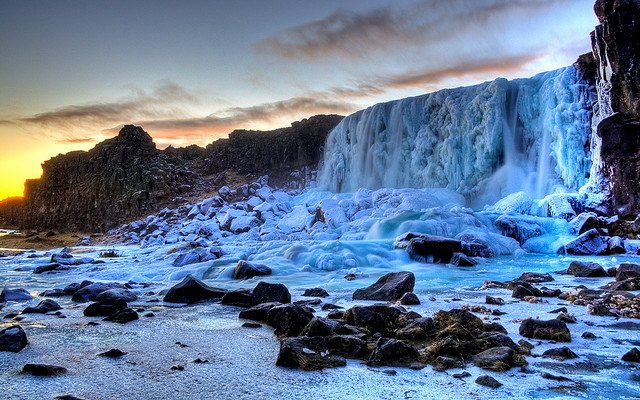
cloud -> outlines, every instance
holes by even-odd
[[[324,60],[335,57],[346,59],[368,59],[374,56],[391,52],[395,54],[401,51],[414,51],[418,48],[427,48],[439,43],[464,42],[472,46],[478,43],[478,37],[485,35],[489,32],[498,33],[506,26],[515,22],[513,18],[516,14],[523,20],[535,13],[543,12],[548,16],[549,11],[581,0],[447,0],[423,0],[409,7],[400,8],[396,5],[376,9],[360,13],[344,10],[337,11],[325,18],[291,28],[258,43],[256,47],[261,52],[272,54],[291,60]]]
[[[83,144],[94,143],[98,141],[94,138],[90,137],[79,138],[75,138],[69,137],[71,138],[64,138],[58,139],[57,138],[56,143],[63,144]]]

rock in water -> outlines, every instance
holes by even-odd
[[[223,289],[214,288],[207,285],[203,282],[191,275],[187,275],[181,282],[169,289],[163,300],[164,302],[179,303],[192,304],[200,301],[204,301],[214,299],[220,299],[228,292]]]
[[[275,334],[279,336],[289,337],[294,336],[298,336],[309,322],[313,319],[313,313],[305,307],[291,304],[283,304],[270,309],[267,314],[267,323],[271,326],[275,328]]]
[[[486,375],[481,375],[483,376],[478,377],[475,382],[480,385],[488,387],[494,389],[496,389],[504,385],[498,381],[494,378],[490,376]]]
[[[0,303],[11,301],[19,301],[30,300],[34,297],[25,289],[21,288],[13,289],[6,287],[0,292]]]
[[[632,278],[640,278],[640,265],[635,264],[623,263],[617,269],[616,277],[616,281],[621,281]]]
[[[573,261],[567,270],[567,274],[572,275],[578,277],[606,277],[607,273],[602,266],[596,263],[591,262]]]
[[[95,301],[99,294],[108,290],[113,289],[122,289],[124,286],[118,283],[107,283],[97,282],[95,283],[91,283],[78,289],[72,296],[72,301],[77,302],[84,302]]]
[[[125,309],[118,311],[112,315],[104,319],[104,321],[108,321],[123,324],[139,319],[138,313],[134,310],[129,308],[125,308]]]
[[[622,360],[628,362],[640,363],[640,350],[637,349],[639,348],[633,348],[633,349],[626,353],[622,356]]]
[[[413,347],[401,340],[386,338],[381,338],[376,342],[376,346],[369,359],[367,364],[371,366],[387,366],[410,367],[416,367],[421,364],[418,360],[419,356],[418,351]]]
[[[499,372],[503,372],[508,370],[517,365],[522,365],[523,361],[522,357],[516,354],[512,348],[504,346],[499,347],[493,347],[473,356],[473,363],[480,368],[487,369]]]
[[[400,299],[400,304],[405,305],[420,305],[420,301],[416,294],[412,292],[405,292]]]
[[[569,359],[578,358],[578,355],[569,348],[565,346],[558,348],[553,348],[545,351],[541,356],[548,358],[553,358],[562,361]]]
[[[138,296],[133,292],[127,289],[109,289],[97,295],[96,300],[97,302],[106,303],[112,303],[118,300],[122,300],[126,302],[132,302],[137,300]]]
[[[571,342],[571,335],[566,323],[556,319],[546,320],[547,321],[528,318],[522,322],[518,332],[525,337],[546,340],[554,340],[560,342]]]
[[[97,356],[111,358],[118,358],[123,356],[127,354],[127,353],[122,351],[118,349],[111,349],[107,351],[97,354]]]
[[[405,293],[414,291],[415,277],[412,272],[402,271],[401,272],[389,273],[381,277],[372,285],[366,288],[359,289],[354,292],[352,296],[353,300],[371,300],[392,301],[399,300]]]
[[[304,297],[317,297],[322,298],[327,297],[330,295],[329,294],[325,289],[321,288],[309,288],[311,289],[306,289],[304,293],[301,295]]]
[[[562,254],[579,255],[597,255],[605,253],[607,249],[607,243],[596,229],[591,229],[566,244],[559,249],[558,253]]]
[[[59,366],[44,364],[26,364],[22,370],[23,373],[27,373],[36,376],[51,376],[63,374],[67,372],[66,368]]]
[[[409,240],[406,250],[409,254],[411,258],[421,262],[450,263],[454,253],[462,252],[462,245],[461,241],[433,235],[424,235]]]
[[[50,299],[46,299],[42,301],[35,307],[26,307],[22,312],[23,314],[32,313],[36,313],[45,314],[49,312],[60,310],[61,306],[56,302]]]
[[[291,296],[289,291],[285,285],[281,284],[274,284],[263,282],[259,282],[253,290],[253,304],[255,305],[263,303],[279,302],[280,303],[291,303]]]
[[[240,260],[236,266],[233,275],[234,279],[246,279],[258,276],[264,276],[272,274],[272,269],[265,265],[250,263],[244,260]]]
[[[331,354],[328,350],[328,346],[327,339],[323,337],[292,337],[281,340],[280,349],[276,365],[286,367],[299,368],[307,371],[346,366],[346,360],[342,357]]]
[[[253,297],[252,290],[248,289],[239,289],[227,292],[221,299],[221,304],[231,305],[235,306],[244,307],[250,307],[253,303]]]
[[[12,325],[0,331],[0,351],[13,352],[17,353],[21,351],[28,343],[26,334],[22,328],[18,325]]]
[[[88,317],[105,316],[109,316],[114,314],[119,311],[127,307],[127,303],[123,300],[119,299],[110,303],[95,302],[86,307],[82,314]]]

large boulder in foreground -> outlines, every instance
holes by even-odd
[[[406,292],[412,292],[415,284],[415,277],[412,272],[402,271],[401,272],[389,273],[381,277],[373,284],[369,287],[358,289],[354,292],[352,298],[355,300],[369,300],[392,301],[399,300]]]
[[[28,343],[27,336],[23,329],[18,325],[12,325],[0,331],[0,351],[13,352],[20,352]]]
[[[294,336],[298,336],[313,318],[313,314],[307,307],[291,304],[283,304],[270,309],[267,314],[267,323],[275,329],[275,334],[279,336],[289,337]]]
[[[244,260],[240,260],[236,266],[233,275],[234,279],[245,279],[252,278],[258,276],[264,276],[272,274],[272,270],[268,266],[260,264],[251,263]]]
[[[197,302],[215,299],[221,299],[227,292],[226,290],[217,288],[210,287],[203,282],[191,275],[187,275],[181,282],[169,289],[163,300],[164,302],[179,303],[192,304]]]
[[[282,303],[291,303],[291,296],[289,291],[285,285],[281,284],[275,284],[264,282],[259,282],[254,289],[252,294],[253,304],[255,305],[265,303],[277,302]]]
[[[553,340],[559,342],[571,342],[571,335],[570,331],[565,323],[557,319],[547,320],[539,320],[530,318],[522,321],[519,331],[520,335],[525,337],[546,340]]]

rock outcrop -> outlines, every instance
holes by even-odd
[[[116,137],[103,141],[88,151],[78,151],[56,156],[42,164],[43,174],[40,179],[26,180],[24,198],[12,198],[0,202],[0,224],[23,229],[45,229],[91,231],[102,231],[159,210],[165,206],[176,206],[187,197],[214,190],[226,182],[227,176],[272,174],[272,186],[293,179],[297,180],[296,185],[304,186],[321,157],[326,136],[343,117],[335,115],[319,115],[292,124],[292,126],[271,131],[233,131],[227,139],[220,139],[203,148],[194,145],[178,149],[170,147],[164,150],[158,150],[150,135],[139,126],[125,125]]]

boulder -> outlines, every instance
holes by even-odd
[[[271,308],[267,313],[267,323],[275,329],[275,335],[286,337],[298,336],[307,325],[313,318],[313,313],[306,307],[290,304],[283,304]]]
[[[490,376],[486,375],[482,375],[477,378],[475,382],[480,385],[488,387],[493,389],[497,389],[502,386],[504,385],[498,381],[494,378]]]
[[[317,297],[322,298],[327,297],[330,295],[329,294],[325,289],[321,288],[308,288],[310,289],[306,289],[302,295],[304,297]]]
[[[571,335],[567,325],[563,322],[556,319],[548,320],[539,320],[530,318],[522,321],[519,331],[520,335],[525,337],[546,340],[553,340],[559,342],[571,342]]]
[[[30,300],[34,297],[25,289],[21,288],[12,289],[5,286],[0,293],[0,303],[11,301],[21,301]]]
[[[404,308],[396,306],[389,306],[381,304],[380,305],[362,306],[355,306],[344,312],[343,317],[348,324],[367,330],[371,334],[379,333],[383,335],[391,335],[399,326],[399,321],[402,314],[407,313]]]
[[[127,354],[127,353],[122,351],[118,349],[110,349],[110,350],[100,353],[97,354],[97,356],[101,357],[114,358],[118,358],[123,356]]]
[[[485,299],[486,304],[494,305],[498,305],[498,306],[502,305],[506,304],[505,303],[504,299],[490,296],[487,295]]]
[[[84,302],[95,301],[98,295],[103,292],[112,289],[122,289],[125,287],[121,284],[117,283],[107,283],[97,282],[95,283],[91,283],[85,286],[80,287],[72,296],[72,301],[77,302]]]
[[[267,322],[267,315],[270,310],[274,307],[281,305],[283,303],[275,302],[271,302],[269,303],[262,303],[251,307],[247,309],[240,312],[239,318],[246,319],[263,322]]]
[[[258,276],[264,276],[272,274],[272,270],[268,266],[260,264],[251,263],[244,260],[240,260],[237,264],[234,270],[233,275],[233,279],[245,279],[252,278]]]
[[[27,364],[22,368],[22,373],[30,374],[36,376],[53,376],[63,374],[67,372],[66,368],[59,366],[43,364]]]
[[[523,358],[516,353],[512,348],[504,346],[499,347],[494,347],[481,352],[473,356],[472,360],[475,365],[481,368],[499,372],[507,371],[513,367],[523,365]]]
[[[411,321],[403,327],[400,328],[395,331],[395,338],[407,340],[416,341],[420,341],[434,338],[437,333],[437,328],[432,318],[426,317],[421,317]]]
[[[197,302],[215,299],[221,299],[227,292],[226,290],[208,286],[203,282],[191,275],[187,275],[181,282],[169,289],[163,300],[164,302],[179,303],[192,304]]]
[[[616,276],[615,275],[616,281],[621,281],[632,278],[640,278],[640,265],[636,264],[624,263],[618,266]]]
[[[253,303],[253,297],[251,289],[239,289],[227,292],[221,299],[221,304],[237,306],[242,307],[250,307]]]
[[[96,302],[92,303],[87,306],[83,312],[85,316],[89,317],[104,316],[102,317],[110,316],[121,310],[127,308],[127,304],[124,300],[120,299],[108,303]]]
[[[139,319],[138,313],[134,310],[130,308],[125,308],[116,312],[112,315],[104,319],[105,321],[113,322],[123,324]]]
[[[405,292],[400,299],[400,304],[405,305],[419,305],[420,301],[416,294],[412,292]]]
[[[531,238],[543,235],[545,233],[540,226],[536,222],[504,215],[498,218],[495,222],[496,227],[500,230],[503,236],[510,237],[516,240],[521,244],[522,244]]]
[[[607,242],[596,229],[592,229],[580,235],[575,239],[567,243],[558,250],[558,254],[583,255],[597,255],[605,253],[607,249]]]
[[[462,252],[462,245],[461,241],[433,235],[421,235],[423,236],[413,238],[409,240],[406,250],[411,258],[417,261],[422,262],[450,263],[454,253]]]
[[[332,355],[329,351],[326,337],[289,337],[283,339],[280,344],[280,349],[276,363],[277,366],[296,368],[300,368],[307,371],[346,366],[346,360],[340,356]]]
[[[275,284],[264,282],[259,282],[253,290],[253,304],[255,305],[263,303],[273,303],[271,302],[287,303],[291,303],[291,296],[289,291],[285,285],[281,284]]]
[[[562,347],[549,349],[542,353],[542,357],[548,358],[552,358],[557,360],[564,361],[564,360],[578,358],[578,355],[569,348],[565,346]]]
[[[541,290],[535,287],[528,283],[524,282],[514,282],[513,285],[512,297],[521,299],[527,297],[540,297],[544,295]]]
[[[423,366],[419,361],[419,353],[414,347],[401,340],[389,338],[380,338],[376,343],[375,347],[367,363],[370,366],[386,366],[409,367],[419,367]]]
[[[34,269],[32,273],[35,274],[41,274],[46,272],[59,271],[66,270],[69,268],[65,267],[62,267],[62,265],[58,263],[49,263],[51,264],[47,264],[39,266]]]
[[[602,266],[598,264],[593,262],[573,261],[567,270],[567,274],[572,275],[578,277],[606,277],[607,273]]]
[[[478,262],[472,258],[461,252],[457,252],[452,255],[452,257],[450,263],[455,266],[462,267],[470,267],[474,266],[478,264]]]
[[[18,325],[12,325],[0,331],[0,351],[11,352],[19,352],[28,344],[28,340],[25,331]]]
[[[628,362],[640,363],[640,351],[639,349],[634,347],[633,349],[626,353],[622,356],[622,360]]]
[[[353,300],[370,300],[393,301],[400,299],[405,293],[413,291],[415,280],[414,274],[411,272],[401,271],[402,272],[389,273],[382,276],[373,284],[366,288],[357,289],[352,296]]]
[[[456,358],[443,356],[439,356],[433,361],[432,366],[435,371],[442,372],[454,368],[462,368],[464,365],[464,361]]]
[[[514,282],[539,283],[541,283],[554,281],[554,278],[548,273],[525,272],[519,277],[514,280]]]
[[[45,314],[49,312],[60,310],[62,307],[56,302],[50,299],[46,299],[42,301],[35,307],[26,307],[22,312],[23,314],[32,313],[36,313]]]
[[[109,304],[121,300],[127,302],[132,302],[137,300],[138,296],[133,292],[127,289],[121,289],[110,289],[100,293],[95,300],[98,302]]]

